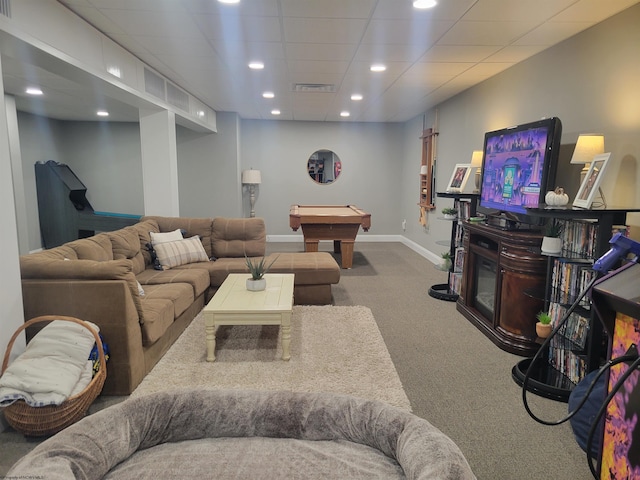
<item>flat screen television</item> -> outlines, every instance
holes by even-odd
[[[508,223],[515,222],[527,225],[538,225],[545,220],[527,215],[527,208],[535,208],[544,203],[544,196],[548,190],[555,188],[555,181],[562,129],[561,121],[554,117],[485,133],[481,176],[480,199],[478,211],[488,216],[491,224],[491,217],[505,219]],[[506,224],[495,223],[506,228]]]

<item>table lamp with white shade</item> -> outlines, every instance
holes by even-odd
[[[580,134],[577,141],[570,163],[573,164],[583,164],[584,166],[580,173],[581,177],[581,184],[591,164],[595,155],[604,153],[604,136],[600,134],[590,134]]]
[[[472,154],[471,166],[475,168],[475,178],[474,176],[475,188],[473,193],[477,194],[480,190],[481,174],[481,170],[483,158],[483,150],[474,150]]]
[[[242,171],[242,184],[248,186],[250,195],[250,217],[255,217],[255,197],[256,199],[255,190],[257,184],[258,186],[261,182],[261,172],[258,170],[251,169]]]

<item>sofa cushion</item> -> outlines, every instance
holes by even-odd
[[[209,273],[205,266],[212,262],[191,264],[193,266],[202,265],[204,268],[187,268],[179,267],[174,269],[163,271],[157,271],[150,267],[136,276],[137,280],[142,284],[146,291],[148,285],[153,285],[179,283],[186,283],[192,286],[194,298],[196,298],[205,292],[209,288],[210,282]]]
[[[147,285],[146,288],[144,298],[142,301],[143,309],[145,300],[162,299],[167,299],[172,301],[174,310],[174,319],[177,318],[188,309],[195,299],[192,286],[187,283],[172,283],[170,284]]]
[[[109,235],[105,233],[102,233],[91,237],[73,241],[66,245],[70,247],[76,252],[78,259],[83,259],[101,261],[108,261],[114,259],[113,255],[112,244]]]
[[[140,246],[140,250],[142,254],[144,261],[145,267],[151,264],[152,260],[150,252],[146,245],[152,241],[150,236],[151,232],[159,232],[159,227],[156,221],[150,220],[146,221],[140,222],[132,226],[134,230],[136,230],[139,238]]]
[[[193,218],[173,217],[151,216],[146,216],[141,219],[144,221],[151,220],[156,222],[159,227],[159,232],[168,232],[178,229],[183,230],[183,236],[187,238],[198,235],[200,238],[208,257],[212,256],[211,244],[212,228],[213,219],[209,218]]]
[[[161,243],[177,241],[184,239],[181,229],[177,229],[169,232],[150,232],[150,236],[152,245],[155,245]]]
[[[134,225],[108,233],[112,244],[114,259],[131,259],[133,266],[133,272],[137,274],[145,270],[145,259],[142,253],[140,240],[138,230]]]
[[[278,253],[269,255],[266,261],[271,262],[275,257],[276,259],[270,270],[271,273],[295,273],[295,285],[302,285],[338,284],[340,278],[340,267],[331,254],[327,252],[299,252],[297,253]]]
[[[198,262],[204,262],[208,261],[208,257],[198,236],[176,241],[170,241],[154,244],[153,248],[160,264],[164,270],[170,269],[182,265]]]
[[[142,308],[144,313],[145,321],[141,326],[142,334],[142,341],[144,346],[149,346],[156,342],[166,331],[173,322],[175,318],[174,313],[174,304],[170,299],[162,298],[157,298],[149,299],[145,298],[142,302]]]
[[[266,247],[266,230],[263,218],[228,218],[218,217],[213,220],[212,243],[212,255],[217,258],[242,257],[246,256],[251,257],[264,256]]]
[[[244,256],[243,258],[219,258],[214,262],[210,262],[208,268],[210,279],[211,287],[220,287],[230,273],[249,273]]]

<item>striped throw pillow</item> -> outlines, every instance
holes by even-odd
[[[161,243],[154,245],[154,249],[161,266],[165,270],[182,265],[197,262],[209,261],[206,253],[198,235],[186,239]]]

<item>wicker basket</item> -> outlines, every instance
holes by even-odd
[[[98,334],[83,321],[72,317],[52,315],[47,315],[34,318],[24,323],[13,335],[10,340],[5,353],[1,371],[3,375],[8,366],[10,353],[16,339],[21,332],[33,324],[55,320],[69,321],[80,324],[91,331],[95,338],[99,356],[99,369],[85,389],[81,392],[70,397],[59,405],[36,407],[29,406],[24,400],[19,400],[3,409],[6,420],[13,428],[24,435],[37,437],[53,435],[84,417],[89,407],[102,390],[106,377],[106,361],[101,339]]]

